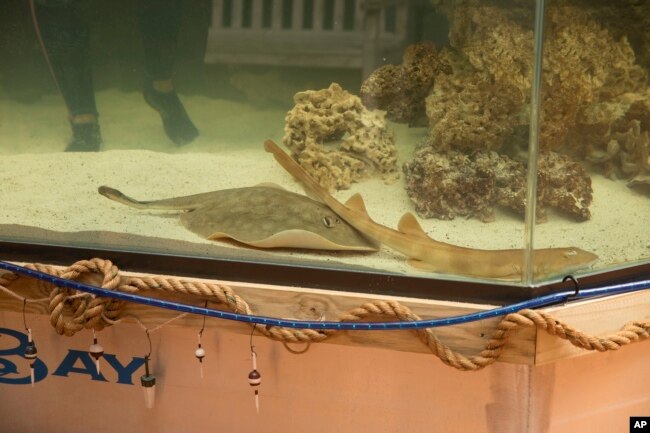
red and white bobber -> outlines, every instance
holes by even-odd
[[[261,374],[258,372],[257,367],[256,356],[256,352],[252,350],[251,352],[252,356],[253,370],[249,373],[248,377],[249,385],[254,388],[256,412],[259,413],[259,392],[258,388],[261,383]]]

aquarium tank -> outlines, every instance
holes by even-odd
[[[223,278],[278,283],[273,268],[297,285],[324,270],[351,280],[363,274],[369,291],[375,276],[424,282],[440,281],[532,287],[560,281],[567,275],[579,277],[647,266],[650,260],[650,2],[589,0],[114,0],[13,0],[0,3],[0,156],[0,237],[4,259],[13,259],[12,252],[29,250],[51,261],[75,249],[119,261],[120,254],[135,254],[151,263],[176,258],[170,274],[184,273],[185,266],[221,269]]]

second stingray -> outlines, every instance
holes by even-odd
[[[184,211],[180,217],[181,223],[189,230],[207,239],[215,240],[226,238],[258,248],[288,248],[328,250],[375,251],[380,247],[376,242],[367,238],[340,218],[325,205],[302,195],[293,193],[273,184],[263,184],[257,186],[222,190],[186,196],[150,201],[138,201],[127,196],[115,189],[105,186],[99,187],[98,192],[111,200],[139,209],[177,210]]]

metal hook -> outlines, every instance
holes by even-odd
[[[568,281],[572,281],[575,289],[575,292],[571,295],[567,296],[566,302],[567,301],[569,301],[577,299],[580,293],[580,286],[577,280],[574,276],[570,275],[564,277],[562,281],[564,282]]]

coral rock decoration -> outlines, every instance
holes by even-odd
[[[541,218],[544,218],[544,207],[556,208],[572,216],[576,219],[584,221],[591,218],[589,207],[592,201],[592,194],[591,179],[586,172],[583,166],[565,155],[549,151],[541,153],[538,164],[537,202],[540,207]]]
[[[404,164],[403,169],[406,178],[407,192],[414,205],[419,216],[426,218],[453,219],[458,216],[475,216],[485,221],[493,220],[493,206],[495,199],[495,177],[492,171],[484,172],[476,163],[473,158],[460,152],[451,150],[438,152],[429,147],[425,147],[416,152],[415,157],[412,161]]]
[[[359,98],[342,89],[339,84],[333,83],[327,89],[299,92],[294,97],[295,107],[286,114],[283,143],[292,151],[292,157],[313,177],[326,189],[348,189],[352,183],[364,179],[377,172],[388,182],[395,180],[399,175],[397,168],[397,154],[392,133],[387,130],[383,112],[367,110]]]
[[[429,93],[437,75],[441,73],[451,73],[451,68],[442,57],[438,56],[435,46],[431,43],[419,43],[407,47],[401,65],[385,65],[374,71],[362,84],[360,94],[362,101],[368,108],[384,110],[388,119],[392,121],[406,123],[413,126],[426,126],[428,123],[425,111],[425,99]]]
[[[493,151],[475,152],[469,155],[453,150],[437,151],[428,146],[417,151],[414,159],[403,166],[406,179],[407,192],[419,216],[426,218],[453,219],[457,217],[476,217],[486,222],[494,220],[494,207],[499,206],[511,209],[523,216],[526,205],[526,169],[524,165],[504,155],[500,155]],[[566,156],[553,152],[543,152],[540,156],[538,167],[537,218],[542,221],[546,218],[545,207],[555,208],[579,220],[586,220],[590,218],[589,206],[592,200],[591,180],[582,166]]]
[[[605,102],[591,105],[587,108],[579,119],[578,127],[573,133],[573,137],[576,143],[582,143],[585,158],[594,164],[601,167],[605,175],[609,177],[616,176],[629,179],[628,185],[635,186],[642,184],[650,185],[650,137],[648,132],[650,128],[650,90],[643,94],[635,94],[631,93],[623,95],[612,102]]]
[[[493,206],[507,207],[523,214],[525,207],[525,167],[517,156],[518,146],[527,142],[531,91],[534,11],[527,2],[514,1],[507,7],[496,1],[469,1],[432,0],[449,19],[451,49],[444,49],[438,55],[451,69],[451,74],[437,74],[425,103],[429,126],[428,137],[409,163],[404,165],[408,193],[420,216],[448,219],[458,216],[476,217],[486,221],[493,219]],[[560,0],[547,7],[542,85],[537,217],[543,220],[547,208],[555,208],[580,220],[589,220],[592,197],[591,181],[582,163],[589,164],[606,175],[626,178],[630,187],[650,186],[650,95],[646,70],[638,64],[624,27],[613,19],[615,12],[623,9],[632,26],[640,8],[650,13],[650,6],[578,7],[566,0]]]
[[[498,150],[513,133],[518,121],[517,113],[522,110],[523,94],[514,87],[495,83],[487,74],[481,73],[470,74],[458,73],[450,76],[441,76],[437,81],[430,96],[426,100],[426,111],[431,125],[427,142],[439,149],[454,149],[468,152],[483,150]]]
[[[436,125],[441,112],[460,111],[488,118],[493,117],[500,124],[515,125],[528,123],[528,106],[531,87],[533,40],[533,9],[528,6],[507,8],[494,6],[477,6],[471,2],[459,4],[450,3],[443,8],[450,17],[450,42],[456,53],[453,58],[453,73],[449,80],[456,84],[458,96],[445,98],[436,81],[432,98],[428,112],[432,127]],[[547,8],[547,25],[544,53],[540,142],[542,149],[553,150],[575,147],[567,138],[569,133],[576,126],[578,117],[590,104],[610,100],[626,93],[644,91],[647,87],[647,77],[643,69],[635,63],[634,53],[625,37],[616,39],[591,16],[587,8],[568,6],[566,1],[559,1]],[[438,146],[453,147],[456,143],[443,140]],[[459,115],[455,126],[460,127],[464,117]],[[473,91],[462,91],[468,83]],[[497,149],[499,145],[491,144],[490,149]]]

